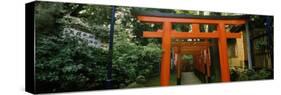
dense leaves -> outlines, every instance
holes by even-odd
[[[123,42],[124,43],[119,43],[115,44],[114,58],[114,62],[113,66],[115,74],[114,73],[113,77],[117,77],[116,81],[120,82],[124,82],[126,84],[136,81],[137,81],[137,77],[141,77],[148,78],[149,76],[150,75],[154,73],[158,73],[160,60],[161,52],[160,48],[159,47],[152,44],[147,46],[137,46],[137,45],[133,43],[129,43]]]
[[[231,80],[234,81],[238,81],[253,80],[258,80],[267,79],[271,79],[272,73],[269,71],[265,69],[257,70],[258,71],[247,69],[243,71],[235,70],[231,70]]]
[[[99,73],[106,73],[105,69],[106,55],[107,54],[104,50],[97,48],[90,47],[82,40],[78,38],[70,37],[65,38],[50,38],[43,41],[38,41],[36,51],[37,56],[36,65],[36,78],[40,87],[46,87],[52,88],[52,90],[75,90],[91,89],[88,87],[95,87],[101,85],[101,81],[105,79],[105,75]],[[55,85],[48,85],[49,82]],[[40,85],[41,83],[42,81],[42,85]]]
[[[39,92],[71,91],[76,90],[104,89],[107,74],[106,65],[108,62],[108,53],[107,46],[110,16],[110,7],[87,5],[70,4],[41,2],[36,4],[36,63],[35,67],[36,79],[36,90]],[[136,81],[144,80],[154,73],[158,73],[161,53],[159,42],[155,41],[149,44],[140,44],[142,40],[134,40],[135,37],[141,35],[136,35],[135,30],[143,31],[134,26],[139,25],[139,24],[132,14],[130,8],[118,8],[116,14],[116,28],[114,36],[113,70],[112,75],[114,88],[126,87],[129,84]],[[89,46],[87,41],[77,35],[70,35],[62,31],[66,28],[71,28],[90,33],[96,36],[96,38],[101,40],[104,47],[97,48]]]
[[[115,26],[116,26],[116,31],[114,37],[114,42],[113,63],[113,80],[117,83],[119,83],[119,87],[125,87],[129,84],[133,82],[138,81],[141,79],[144,80],[154,73],[158,73],[159,71],[159,66],[161,54],[161,51],[159,43],[152,43],[144,45],[141,45],[141,41],[135,40],[136,36],[135,32],[138,31],[143,31],[143,30],[135,29],[139,27],[135,27],[141,24],[133,17],[132,12],[132,8],[117,8],[116,14],[116,18],[117,18]],[[139,28],[142,29],[144,28]]]

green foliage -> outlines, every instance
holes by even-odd
[[[77,10],[77,12],[75,16],[76,17],[80,19],[84,22],[87,22],[87,25],[90,27],[87,27],[89,33],[93,33],[94,34],[99,38],[103,41],[101,42],[107,42],[109,37],[108,35],[111,15],[111,7],[100,6],[96,5],[78,5],[82,7],[81,8]]]
[[[142,44],[144,39],[135,40],[136,37],[141,35],[137,35],[136,31],[142,31],[148,28],[142,28],[138,27],[140,24],[132,14],[132,9],[130,8],[117,8],[116,15],[116,23],[115,25],[116,29],[114,37],[113,58],[113,80],[117,83],[119,83],[119,87],[123,87],[123,85],[127,85],[133,82],[138,82],[142,80],[146,80],[151,74],[156,73],[159,71],[159,65],[160,61],[161,53],[160,45],[156,43],[144,44]]]
[[[89,89],[93,86],[102,86],[101,82],[105,79],[105,74],[100,73],[106,73],[105,68],[106,55],[106,51],[101,49],[88,46],[86,42],[78,38],[72,37],[61,38],[53,37],[49,37],[41,41],[37,41],[36,54],[36,79],[40,87],[44,87],[44,86],[52,88],[52,90],[57,90],[57,91]],[[53,87],[48,86],[48,82],[54,83]],[[93,83],[90,85],[87,83]]]
[[[137,77],[144,76],[144,79],[148,77],[152,74],[158,72],[154,70],[158,70],[159,68],[160,59],[161,55],[161,51],[160,47],[154,44],[150,44],[147,46],[141,46],[137,45],[134,43],[127,41],[127,38],[125,33],[119,33],[120,38],[119,41],[115,41],[114,48],[113,66],[114,70],[113,76],[114,80],[120,83],[124,82],[124,84],[128,84],[136,81]],[[120,35],[124,35],[122,36],[120,36]]]
[[[44,34],[46,35],[51,34],[55,34],[58,28],[56,21],[57,19],[62,17],[62,15],[61,15],[63,12],[63,8],[61,3],[50,3],[47,2],[43,3],[36,3],[35,12],[36,30],[40,30],[40,34]]]
[[[64,35],[63,36],[62,29],[71,23],[61,22],[66,14],[72,10],[68,10],[63,9],[66,7],[75,6],[73,5],[58,3],[53,3],[43,2],[41,3],[37,3],[36,8],[36,56],[36,63],[35,67],[36,77],[36,91],[41,92],[64,91],[77,90],[98,89],[103,86],[103,82],[106,77],[106,71],[105,67],[106,63],[107,51],[100,48],[89,47],[85,40],[74,36]],[[80,29],[80,28],[73,26],[69,27]]]
[[[36,63],[35,67],[36,77],[36,91],[41,92],[70,91],[75,90],[104,89],[107,71],[106,68],[108,52],[106,49],[92,47],[88,45],[87,41],[77,36],[71,36],[61,32],[65,28],[72,28],[93,34],[102,40],[103,44],[107,44],[108,38],[110,11],[111,7],[84,5],[42,2],[43,3],[37,3],[36,8]],[[153,43],[142,45],[140,40],[134,40],[137,35],[136,30],[140,31],[139,27],[135,27],[140,23],[132,16],[130,8],[117,8],[116,27],[114,38],[113,67],[112,77],[114,82],[114,88],[122,88],[133,82],[144,82],[150,75],[158,72],[161,54],[161,49],[157,41],[152,41]]]
[[[192,62],[193,58],[193,56],[191,55],[183,55],[181,59],[188,62]]]
[[[253,70],[249,70],[241,71],[231,70],[231,77],[232,81],[237,81],[252,80],[259,80],[266,79],[270,79],[271,76],[271,72],[270,72],[265,69],[262,69],[257,71]]]
[[[185,10],[175,10],[176,14],[180,14],[193,15],[197,15],[197,11],[193,11]]]

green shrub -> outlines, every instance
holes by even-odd
[[[38,81],[38,88],[50,88],[49,90],[59,91],[62,90],[64,91],[69,90],[77,90],[90,89],[93,87],[103,86],[102,81],[105,81],[106,71],[105,67],[107,51],[101,49],[88,46],[86,42],[81,39],[74,37],[59,38],[57,37],[49,37],[42,40],[37,40],[36,55],[36,81]],[[48,85],[49,83],[54,85]]]
[[[259,80],[266,79],[270,79],[271,75],[271,72],[266,70],[267,69],[263,69],[256,71],[254,70],[250,70],[248,69],[244,71],[239,71],[231,70],[231,80],[233,81],[237,81],[252,80]]]
[[[94,34],[97,38],[101,39],[102,44],[106,44],[103,48],[107,48],[108,34],[108,28],[110,19],[110,7],[83,5],[83,6],[75,4],[51,3],[38,3],[36,7],[36,62],[35,68],[36,78],[36,87],[38,92],[73,91],[75,90],[104,89],[107,73],[106,66],[108,62],[108,50],[94,47],[88,46],[86,41],[78,37],[64,36],[62,31],[65,27],[72,28]],[[135,18],[131,21],[132,16],[129,8],[117,8],[117,11],[125,11],[116,18],[116,22],[121,20],[120,24],[115,24],[116,28],[114,37],[112,77],[114,82],[113,84],[114,88],[126,87],[129,84],[135,82],[140,82],[159,71],[159,66],[161,54],[161,49],[159,45],[153,43],[149,44],[139,44],[140,39],[133,42],[134,36],[141,36],[135,34],[133,30],[137,29],[142,31],[143,29],[132,25],[138,24]],[[83,13],[78,13],[82,10],[86,11]],[[95,12],[95,15],[91,14]]]

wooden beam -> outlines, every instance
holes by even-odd
[[[190,47],[190,49],[194,48],[203,49],[209,48],[209,46],[183,46],[180,48],[185,49],[189,49]]]
[[[174,30],[171,34],[172,38],[218,38],[218,33],[196,33],[180,32],[175,32]],[[143,37],[150,38],[161,38],[163,33],[161,32],[149,32],[145,31],[144,33],[143,31]]]
[[[182,51],[187,50],[192,50],[190,51],[195,50],[201,50],[209,48],[207,47],[187,47],[179,49]]]
[[[207,33],[205,32],[197,33],[199,32],[180,32],[172,31],[171,35],[173,39],[174,38],[217,38],[219,37],[219,33],[213,32],[212,33],[208,32]],[[157,31],[159,32],[144,31],[143,33],[143,37],[148,38],[161,38],[163,34],[162,30]],[[226,37],[229,38],[239,38],[241,37],[241,33],[226,33]]]
[[[186,32],[180,32],[172,31],[172,38],[218,38],[218,33],[194,33],[190,32],[192,33]]]
[[[177,56],[176,67],[176,71],[177,85],[179,85],[180,83],[181,75],[181,67],[182,65],[181,60],[182,54],[178,53]],[[179,84],[178,84],[178,83],[179,83]]]
[[[163,34],[163,32],[150,32],[147,31],[143,32],[143,37],[148,38],[161,38]]]
[[[220,23],[217,28],[218,31],[222,31],[224,32],[219,32],[220,34],[218,43],[219,45],[219,53],[220,63],[221,79],[222,82],[229,82],[230,80],[230,74],[228,60],[227,44],[227,40],[226,36],[225,27],[223,23]]]
[[[189,53],[200,54],[200,51],[202,50],[182,50],[181,54],[182,53]]]
[[[176,47],[187,47],[190,46],[188,47],[201,46],[211,46],[213,45],[208,42],[176,42],[171,44],[173,45],[171,46]]]
[[[232,33],[226,32],[226,37],[229,38],[241,38],[242,33]]]
[[[137,16],[138,19],[143,22],[147,22],[158,23],[164,22],[167,21],[165,22],[180,23],[191,23],[206,24],[216,24],[220,23],[229,24],[240,25],[245,23],[246,21],[242,19],[230,19],[226,20],[214,19],[207,19],[199,18],[201,19],[189,18],[176,18],[162,17],[146,16]]]
[[[180,48],[178,47],[173,47],[173,49],[175,53],[179,53],[180,52]]]
[[[192,24],[192,33],[200,33],[200,29],[199,24]]]
[[[171,34],[172,26],[171,22],[164,22],[163,27],[164,32],[163,30],[162,45],[162,51],[163,49],[162,54],[161,66],[160,79],[160,85],[163,86],[168,86],[170,81],[170,66],[171,58],[170,60],[171,54],[170,55],[171,51]]]
[[[200,54],[200,51],[202,50],[182,50],[181,53],[184,54]]]
[[[211,62],[210,53],[210,49],[207,49],[207,56],[206,54],[207,58],[207,76],[210,77],[211,75],[210,76],[211,72],[210,70]]]

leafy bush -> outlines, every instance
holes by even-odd
[[[84,40],[80,38],[63,35],[62,31],[66,24],[58,22],[67,14],[72,11],[74,5],[69,4],[57,3],[42,2],[36,4],[35,16],[36,26],[36,63],[35,68],[36,78],[36,90],[39,92],[48,92],[63,91],[78,90],[97,89],[102,88],[106,75],[105,62],[106,64],[107,51],[99,48],[90,47]]]
[[[116,42],[114,50],[113,67],[114,71],[113,72],[113,78],[115,78],[114,80],[118,82],[119,83],[123,83],[127,85],[128,84],[132,82],[135,82],[138,77],[143,76],[145,80],[150,75],[154,73],[157,73],[157,70],[159,70],[159,66],[161,54],[161,49],[157,46],[153,44],[151,44],[147,46],[140,46],[133,43],[130,43],[119,41],[117,42]]]
[[[104,81],[106,77],[106,72],[105,68],[106,58],[107,53],[105,50],[88,46],[86,42],[81,39],[74,37],[59,38],[57,37],[50,37],[41,41],[37,41],[36,54],[36,80],[38,84],[38,88],[46,89],[58,91],[77,90],[90,89],[94,87],[103,86],[102,81]],[[48,85],[52,83],[54,85]]]
[[[231,70],[231,80],[233,81],[237,81],[252,80],[259,80],[266,79],[270,79],[271,75],[271,72],[270,72],[265,69],[257,70],[259,71],[251,70],[248,69],[244,71],[239,71]]]
[[[91,33],[102,39],[103,44],[107,45],[108,27],[110,7],[90,6],[84,4],[82,8],[75,4],[49,3],[38,3],[36,7],[36,63],[35,67],[36,79],[36,90],[39,92],[46,92],[67,91],[78,90],[101,89],[105,88],[104,82],[106,79],[107,72],[106,68],[108,52],[106,48],[105,49],[88,46],[86,41],[78,37],[66,35],[61,31],[65,28],[72,28]],[[116,24],[116,31],[114,36],[113,67],[112,77],[114,82],[114,88],[119,88],[124,87],[133,82],[142,82],[151,75],[158,72],[161,54],[161,50],[159,45],[153,43],[146,45],[136,44],[139,42],[132,42],[133,37],[134,35],[131,30],[138,28],[130,25],[137,23],[136,20],[130,21],[130,19],[124,19],[124,17],[131,17],[131,14],[119,14],[123,17],[116,20],[122,20],[122,24]],[[80,14],[81,9],[86,12]],[[74,13],[76,17],[72,17]],[[129,12],[131,10],[125,10]],[[119,10],[124,10],[120,8]]]

